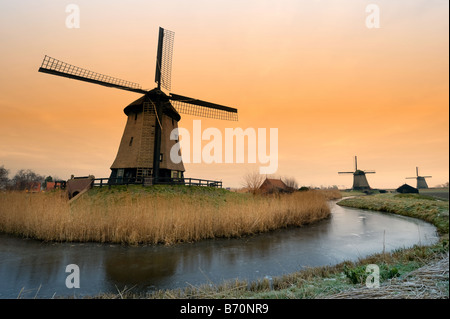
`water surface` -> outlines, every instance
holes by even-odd
[[[225,239],[207,240],[197,243],[168,246],[139,246],[135,247],[116,245],[88,243],[44,243],[34,240],[17,238],[6,235],[0,235],[0,298],[16,298],[19,294],[23,298],[50,298],[54,296],[83,296],[109,292],[116,293],[126,287],[131,288],[135,292],[144,292],[158,289],[175,288],[208,283],[219,283],[237,278],[251,280],[266,277],[272,277],[297,271],[309,267],[337,264],[345,260],[356,260],[374,253],[410,247],[416,244],[428,245],[435,243],[438,239],[435,227],[423,221],[401,216],[350,208],[341,207],[332,202],[332,214],[330,218],[305,227],[285,229],[239,239]],[[80,270],[80,288],[67,288],[65,283],[68,275],[65,271],[68,264],[77,264]]]

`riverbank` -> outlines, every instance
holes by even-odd
[[[37,193],[9,192],[0,194],[0,232],[46,241],[69,242],[92,242],[130,244],[173,244],[213,238],[233,238],[265,232],[281,228],[306,225],[329,217],[331,212],[326,200],[340,197],[339,193],[316,191],[299,192],[269,196],[235,193],[227,190],[207,187],[158,185],[150,187],[132,185],[109,188],[93,188],[76,200],[69,202],[63,192]]]
[[[190,298],[195,299],[206,298],[210,299],[235,298],[281,299],[346,298],[449,298],[448,269],[448,254],[449,250],[448,225],[448,202],[436,200],[432,198],[424,198],[419,195],[397,196],[393,194],[380,194],[343,200],[338,204],[353,207],[374,209],[391,213],[411,216],[430,221],[438,228],[440,237],[438,242],[431,246],[415,246],[411,248],[396,250],[390,253],[380,253],[372,255],[354,262],[344,262],[337,265],[313,268],[274,278],[265,278],[253,282],[239,281],[227,282],[221,285],[212,286],[208,285],[172,290],[163,290],[147,295],[134,295],[132,289],[123,291],[116,295],[103,295],[96,298]],[[366,287],[365,282],[367,277],[366,268],[370,263],[380,266],[380,290],[373,291]]]
[[[440,235],[447,235],[448,240],[449,216],[448,212],[449,208],[448,201],[440,200],[431,196],[420,194],[401,194],[387,193],[361,197],[348,198],[339,202],[339,205],[356,208],[365,209],[389,213],[393,213],[405,216],[421,219],[430,223],[436,226]]]

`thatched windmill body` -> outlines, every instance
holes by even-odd
[[[139,84],[115,78],[80,68],[50,57],[45,56],[39,71],[46,73],[74,79],[142,94],[144,95],[124,108],[124,112],[127,116],[127,121],[116,157],[111,167],[110,180],[115,181],[125,179],[139,181],[147,177],[152,179],[153,183],[158,183],[161,179],[174,178],[182,178],[185,170],[183,162],[175,163],[170,159],[170,150],[177,140],[170,140],[170,133],[177,127],[181,118],[180,113],[210,118],[237,121],[237,109],[184,96],[172,93],[167,94],[162,91],[161,87],[170,91],[171,72],[174,32],[159,27],[159,32],[155,79],[157,87],[151,90],[143,90]]]
[[[406,179],[416,179],[417,181],[417,189],[427,189],[428,187],[428,186],[425,179],[427,178],[431,178],[433,176],[419,176],[419,169],[420,168],[416,167],[416,177],[406,177]]]
[[[374,174],[375,172],[376,171],[368,170],[370,171],[364,170],[359,170],[357,164],[357,156],[355,156],[355,171],[351,172],[338,172],[338,174],[353,174],[353,184],[352,189],[357,190],[370,190],[371,188],[369,185],[368,180],[367,182],[366,174]]]

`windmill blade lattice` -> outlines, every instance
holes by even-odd
[[[155,82],[160,86],[164,88],[169,91],[171,90],[171,76],[172,64],[173,48],[174,38],[175,32],[165,29],[161,28],[159,30],[159,35],[157,55],[156,69],[155,74]]]
[[[112,87],[124,90],[131,91],[138,93],[146,93],[138,83],[131,82],[102,74],[78,67],[46,55],[45,56],[42,63],[39,72],[47,73],[60,76],[93,83],[109,87]]]
[[[183,96],[175,94],[171,94],[170,97],[171,102],[174,107],[179,113],[201,117],[224,120],[238,121],[237,109],[225,106],[204,101]]]

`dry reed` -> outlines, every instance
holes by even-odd
[[[267,197],[259,196],[246,196],[239,200],[234,197],[209,200],[206,195],[191,196],[184,194],[169,196],[162,194],[134,194],[126,191],[106,196],[93,196],[88,193],[71,204],[59,193],[33,193],[10,192],[0,194],[0,231],[21,236],[49,241],[76,241],[85,242],[89,241],[134,244],[172,244],[180,242],[191,242],[214,237],[238,237],[291,226],[300,226],[326,218],[330,215],[330,210],[325,196],[319,192],[313,191]]]

